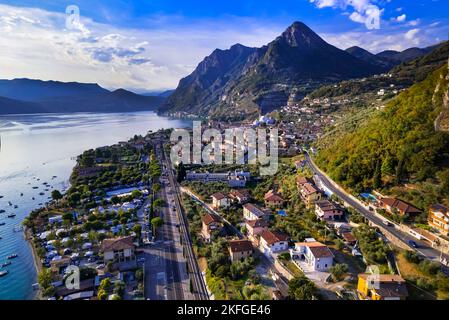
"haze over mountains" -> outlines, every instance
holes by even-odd
[[[0,114],[46,113],[85,112],[122,112],[155,110],[162,104],[165,98],[156,96],[142,96],[123,89],[119,89],[112,92],[101,87],[97,84],[86,84],[73,82],[69,83],[24,79],[16,79],[12,80],[0,80]]]
[[[302,22],[295,22],[281,35],[272,42],[261,48],[249,48],[239,44],[233,46],[227,50],[216,50],[202,61],[191,75],[181,80],[177,88],[160,109],[161,113],[173,114],[178,112],[199,115],[203,115],[232,120],[265,113],[284,105],[289,101],[297,101],[321,85],[348,79],[364,77],[385,72],[397,65],[423,55],[431,51],[431,48],[422,49],[414,48],[402,52],[390,51],[375,55],[361,48],[355,47],[343,51],[327,43]]]

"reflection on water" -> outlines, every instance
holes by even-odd
[[[0,116],[0,134],[1,138],[0,161],[0,210],[7,211],[0,214],[0,265],[6,261],[8,254],[17,253],[20,257],[13,261],[12,265],[5,268],[10,272],[7,276],[0,278],[0,299],[29,299],[34,296],[30,285],[37,281],[31,251],[21,232],[13,232],[14,228],[20,226],[22,220],[32,210],[47,202],[53,189],[65,190],[68,186],[68,179],[75,162],[74,158],[85,150],[111,144],[131,138],[135,134],[145,134],[150,130],[154,131],[165,128],[187,127],[188,122],[163,118],[151,112],[138,112],[136,113],[104,114],[83,113],[75,114],[56,114]],[[6,218],[9,213],[15,213],[17,218]],[[43,182],[48,182],[51,187],[44,187]]]

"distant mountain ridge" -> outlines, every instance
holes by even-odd
[[[165,97],[151,96],[142,96],[123,89],[119,89],[112,92],[103,88],[97,84],[92,84],[72,82],[67,83],[55,81],[48,81],[25,79],[14,79],[12,80],[0,80],[0,114],[37,113],[91,112],[115,112],[148,111],[155,110],[165,101]]]
[[[200,115],[206,115],[232,119],[238,117],[254,116],[260,113],[268,112],[286,104],[291,99],[299,99],[312,89],[310,85],[372,75],[384,71],[380,66],[364,61],[327,43],[302,22],[295,22],[277,38],[266,46],[259,48],[249,48],[239,44],[233,46],[227,50],[216,50],[202,61],[191,75],[181,80],[178,87],[159,110],[163,113],[183,112]]]

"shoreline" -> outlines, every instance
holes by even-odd
[[[35,268],[36,274],[36,280],[42,270],[42,264],[39,258],[37,253],[36,248],[32,240],[33,240],[32,232],[31,231],[28,227],[24,227],[24,235],[25,239],[30,247],[33,258],[33,263]],[[32,287],[32,289],[34,293],[32,299],[33,300],[42,300],[41,294],[41,290],[40,288],[36,290]],[[33,285],[32,283],[31,286]]]

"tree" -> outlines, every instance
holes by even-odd
[[[313,300],[316,292],[316,288],[313,282],[312,282],[307,278],[304,276],[300,276],[302,277],[296,277],[289,281],[289,295],[291,299],[296,300]]]
[[[101,281],[98,291],[98,295],[97,296],[99,300],[106,300],[112,288],[112,284],[110,279],[108,278],[106,278]]]
[[[42,288],[42,292],[43,296],[48,297],[49,297],[53,296],[55,292],[55,288],[52,284],[52,274],[50,269],[45,268],[39,273],[38,278],[38,282],[41,288]]]
[[[151,223],[153,227],[153,233],[156,234],[156,230],[161,227],[164,223],[164,222],[160,217],[156,217],[151,220]]]
[[[133,226],[132,230],[136,235],[137,238],[140,239],[142,230],[142,226],[139,224],[137,224]]]
[[[51,194],[52,199],[58,202],[60,200],[64,197],[63,196],[59,190],[53,190]]]
[[[377,189],[381,187],[382,185],[382,180],[381,163],[379,158],[377,161],[376,168],[374,174],[373,181],[373,185],[374,189]]]
[[[336,264],[330,268],[330,272],[334,281],[337,282],[343,280],[343,279],[345,275],[348,271],[348,266],[345,264]]]

